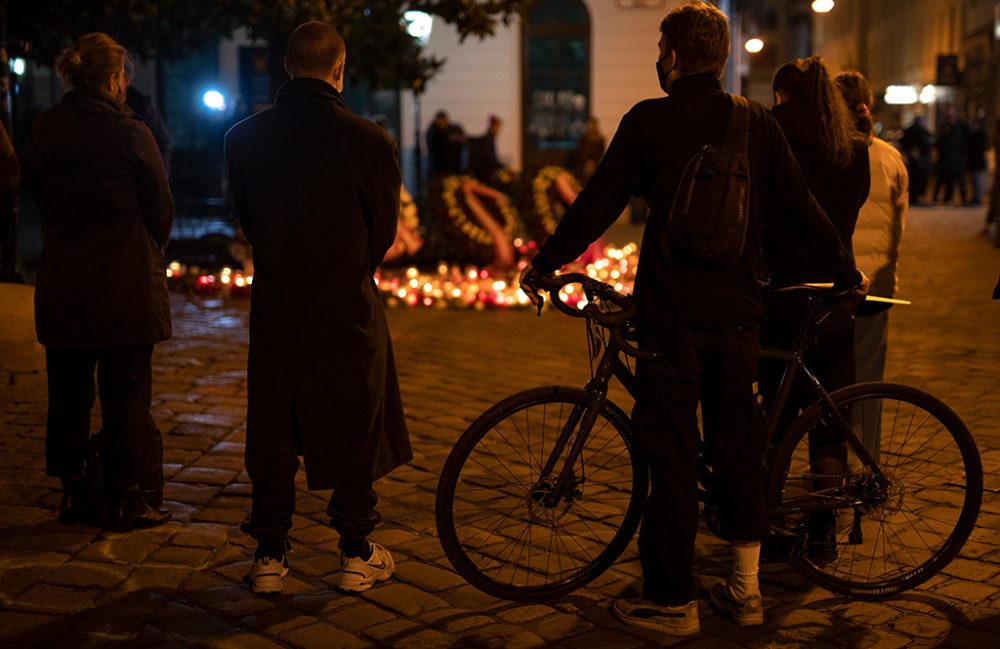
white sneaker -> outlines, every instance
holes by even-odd
[[[370,543],[372,553],[367,562],[359,557],[341,557],[342,569],[338,589],[351,592],[362,592],[368,590],[378,581],[385,581],[389,579],[395,570],[395,563],[390,553],[382,546],[376,543]]]
[[[283,589],[283,579],[288,573],[288,565],[287,558],[276,559],[264,556],[256,560],[249,574],[252,591],[259,594],[280,593]]]
[[[659,605],[640,598],[620,599],[613,604],[612,611],[623,622],[675,636],[687,636],[696,634],[700,632],[700,623],[697,602],[693,600],[682,606],[667,606]]]

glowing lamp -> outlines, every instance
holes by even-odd
[[[433,19],[431,15],[421,11],[405,11],[403,17],[406,22],[406,30],[408,34],[418,40],[422,45],[426,45],[431,35],[433,24]]]
[[[819,13],[828,13],[834,8],[835,4],[834,0],[813,0],[811,7],[814,12]]]
[[[916,89],[910,85],[889,85],[886,89],[884,96],[884,100],[886,104],[899,105],[905,105],[917,103],[918,97]]]
[[[747,40],[744,46],[746,51],[753,54],[761,52],[764,46],[762,39],[754,37]]]
[[[202,102],[209,110],[221,112],[226,109],[226,103],[224,95],[218,90],[211,89],[205,92],[202,97]]]

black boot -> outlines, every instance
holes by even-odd
[[[157,526],[165,522],[171,518],[171,514],[168,510],[156,509],[150,506],[137,486],[124,490],[117,499],[112,511],[111,528],[117,531],[126,531],[138,528],[149,528]]]
[[[82,476],[67,478],[61,478],[63,490],[58,516],[58,521],[63,524],[70,524],[84,522],[89,518],[89,512],[85,511],[85,482]]]

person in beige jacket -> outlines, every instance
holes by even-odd
[[[856,129],[868,138],[871,184],[868,198],[860,210],[852,240],[855,263],[871,280],[870,295],[891,298],[898,288],[899,249],[908,205],[908,174],[900,152],[887,142],[874,136],[869,108],[873,101],[871,86],[861,73],[850,71],[837,75],[835,82],[849,108],[856,117]],[[866,301],[860,305],[855,328],[855,343],[856,381],[880,381],[884,378],[888,341],[889,309],[891,304]],[[865,425],[865,444],[872,453],[878,446],[877,426]]]

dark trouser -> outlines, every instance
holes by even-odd
[[[913,159],[908,166],[909,182],[909,201],[911,205],[917,205],[923,200],[927,188],[929,172],[928,164],[924,161],[917,159]]]
[[[959,191],[959,195],[962,203],[966,203],[966,190],[963,173],[947,173],[939,172],[934,192],[934,198],[936,201],[943,191],[943,202],[948,203],[952,201],[956,186]]]
[[[855,383],[855,323],[851,319],[856,310],[856,304],[849,302],[836,303],[826,330],[818,332],[817,341],[805,354],[805,363],[828,393]],[[797,331],[806,314],[804,305],[798,296],[769,293],[764,298],[768,324],[762,336],[763,346],[789,350],[797,336]],[[821,435],[811,435],[809,451],[813,471],[820,475],[838,476],[843,474],[847,458],[846,444]],[[806,377],[799,374],[793,386],[777,427],[773,444],[777,442],[798,414],[819,399]],[[759,391],[767,408],[772,407],[785,367],[783,362],[770,361],[761,364],[760,371]],[[814,485],[815,489],[831,488],[840,484],[840,477],[816,478]]]
[[[104,469],[111,488],[122,489],[139,483],[153,449],[156,433],[150,414],[152,345],[138,347],[114,349],[66,349],[46,348],[46,359],[49,397],[46,436],[46,474],[66,478],[83,474],[88,440],[90,436],[90,417],[95,398],[95,367],[97,378],[97,392],[100,396],[104,442]]]
[[[699,431],[697,408],[701,402],[705,454],[713,469],[715,497],[719,503],[723,534],[730,540],[758,540],[766,533],[762,472],[764,433],[757,416],[752,386],[757,372],[759,337],[757,330],[735,327],[715,331],[683,330],[651,332],[639,338],[642,348],[660,351],[664,360],[638,363],[639,393],[633,413],[638,448],[650,462],[651,492],[646,504],[639,535],[639,548],[643,577],[643,597],[661,605],[681,605],[693,600],[692,566],[698,519],[698,493]]]
[[[249,521],[242,525],[243,530],[259,542],[271,543],[286,537],[292,526],[292,518],[295,508],[295,476],[300,464],[298,457],[298,426],[295,406],[293,401],[289,406],[288,417],[284,424],[260,430],[248,429],[245,458],[246,467],[252,483],[252,507]],[[349,485],[335,489],[331,495],[327,510],[332,525],[344,540],[364,540],[382,519],[375,509],[377,498],[370,481],[365,484]]]
[[[853,302],[840,302],[834,306],[828,321],[836,324],[829,324],[825,330],[816,333],[816,343],[805,352],[805,364],[828,392],[850,385],[855,382],[854,319],[857,307]],[[760,339],[763,346],[786,350],[791,350],[807,312],[806,301],[800,296],[793,294],[768,293],[763,296],[768,321]],[[807,407],[819,399],[801,374],[797,377],[777,430],[779,436],[801,410]],[[760,367],[759,388],[766,408],[770,408],[785,369],[784,361],[764,361]]]

